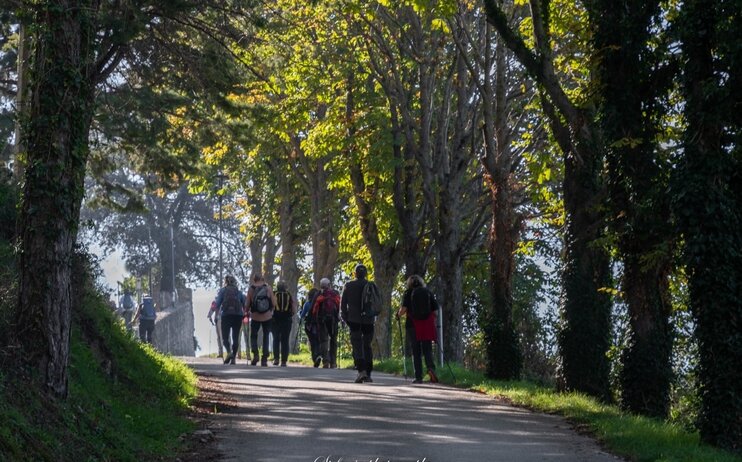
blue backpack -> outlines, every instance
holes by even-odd
[[[128,311],[134,309],[136,305],[134,300],[131,294],[127,293],[123,296],[122,302],[122,306],[124,310]]]
[[[150,297],[142,297],[142,306],[140,314],[140,318],[143,320],[154,320],[157,318],[157,314],[154,303],[153,299]]]

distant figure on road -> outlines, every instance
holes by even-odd
[[[214,299],[211,304],[207,317],[211,323],[215,328],[217,336],[218,346],[218,357],[223,358],[222,332],[221,331],[221,317],[219,308],[217,304],[216,299]]]
[[[256,274],[253,278],[253,282],[249,289],[247,297],[247,306],[249,306],[251,315],[251,327],[250,331],[252,355],[252,365],[256,365],[259,359],[262,366],[267,367],[270,337],[274,307],[277,303],[275,296],[271,288],[260,274]],[[258,348],[258,334],[261,329],[263,334],[262,345],[262,357]]]
[[[139,332],[140,340],[145,343],[152,344],[154,337],[155,323],[157,316],[157,312],[153,298],[146,294],[142,298],[141,302],[134,317],[134,321],[139,320]]]
[[[320,292],[315,299],[312,309],[312,314],[317,325],[319,348],[318,355],[314,360],[314,366],[318,367],[321,360],[324,368],[336,367],[336,359],[334,355],[337,350],[337,343],[338,325],[340,313],[340,294],[332,288],[330,280],[324,277],[320,282]]]
[[[235,364],[239,345],[240,330],[242,325],[242,320],[245,315],[246,297],[238,288],[236,279],[230,275],[226,275],[224,282],[224,286],[220,289],[216,298],[216,303],[219,308],[222,330],[222,339],[227,356],[224,360],[224,364]]]
[[[282,281],[277,284],[277,290],[275,293],[276,303],[273,318],[273,354],[274,356],[273,365],[279,365],[279,359],[282,367],[286,367],[289,354],[289,343],[293,319],[297,312],[297,307],[296,302],[292,295],[288,292],[285,282]]]
[[[434,383],[439,381],[435,372],[435,365],[432,352],[432,342],[437,340],[436,325],[435,323],[439,306],[434,296],[427,288],[422,278],[417,275],[409,276],[406,284],[407,288],[403,295],[402,304],[397,313],[397,318],[406,314],[406,336],[412,347],[414,372],[416,377],[413,383],[422,383],[422,356],[424,355],[430,381]]]
[[[354,271],[356,279],[345,284],[342,294],[341,305],[341,312],[342,318],[349,328],[353,355],[355,366],[358,371],[358,375],[355,379],[355,383],[372,382],[371,375],[373,368],[373,354],[371,345],[374,337],[374,330],[375,316],[364,311],[364,294],[366,286],[375,283],[367,281],[367,268],[362,264],[357,264]]]
[[[127,332],[131,332],[132,328],[132,321],[136,306],[136,303],[132,294],[130,291],[126,290],[121,298],[119,302],[122,310],[122,317],[124,321]]]
[[[300,314],[300,322],[304,319],[304,327],[310,346],[310,352],[313,363],[318,367],[320,362],[316,360],[320,356],[319,349],[319,342],[318,327],[315,319],[311,312],[313,304],[320,291],[316,288],[312,288],[309,292]]]

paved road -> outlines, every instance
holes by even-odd
[[[191,357],[188,361],[200,375],[206,375],[217,382],[234,401],[236,407],[215,414],[212,428],[216,434],[218,448],[226,461],[295,462],[370,462],[568,461],[615,462],[619,459],[602,451],[592,439],[576,434],[563,419],[508,406],[484,395],[433,384],[414,385],[400,377],[375,373],[373,384],[354,384],[355,371],[299,367],[255,367],[242,364],[227,367],[213,359]]]

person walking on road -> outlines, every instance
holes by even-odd
[[[134,322],[139,321],[139,332],[140,340],[145,343],[152,344],[154,341],[155,322],[157,317],[157,312],[153,298],[146,294],[142,298],[141,302],[134,317]]]
[[[320,291],[316,288],[312,288],[309,292],[300,314],[300,322],[304,320],[304,327],[309,343],[312,362],[318,367],[320,362],[316,360],[320,356],[319,349],[319,344],[318,327],[315,319],[311,312],[313,304]]]
[[[270,336],[273,318],[274,308],[277,304],[276,298],[271,288],[260,274],[255,274],[253,278],[253,282],[249,289],[247,297],[247,304],[250,308],[251,318],[251,330],[250,335],[252,355],[252,365],[256,365],[259,360],[262,366],[267,367],[268,361]],[[262,357],[258,348],[258,334],[262,329]]]
[[[220,311],[215,298],[211,304],[207,317],[212,325],[215,327],[217,337],[218,349],[218,357],[223,359],[223,346],[221,328],[221,320]]]
[[[279,365],[279,359],[281,367],[286,367],[289,354],[289,344],[292,325],[294,317],[297,312],[297,308],[295,300],[292,295],[288,292],[285,282],[282,281],[277,284],[277,291],[275,292],[276,302],[273,318],[273,354],[274,356],[273,365]]]
[[[132,333],[132,319],[135,312],[135,308],[137,308],[134,298],[132,294],[129,290],[126,290],[120,300],[119,304],[122,310],[121,313],[123,319],[125,323],[125,327],[128,333]]]
[[[406,336],[412,347],[414,372],[416,377],[413,383],[422,383],[422,356],[424,356],[430,382],[438,382],[432,351],[432,342],[437,340],[436,321],[439,306],[434,296],[427,288],[422,278],[416,274],[409,277],[406,283],[406,290],[403,295],[402,304],[397,313],[397,317],[406,315]]]
[[[219,291],[216,298],[216,302],[220,315],[222,331],[222,337],[223,343],[227,356],[224,360],[224,364],[235,364],[239,345],[240,331],[245,314],[246,296],[238,289],[236,279],[230,275],[226,275],[224,282],[224,286]]]
[[[340,296],[338,292],[333,289],[329,279],[323,278],[320,282],[320,292],[316,298],[312,308],[312,313],[317,324],[319,347],[319,354],[314,360],[314,366],[318,367],[321,360],[324,368],[329,368],[336,364],[333,354],[337,349],[337,330],[339,318],[340,304]]]
[[[342,294],[341,303],[341,313],[343,321],[348,325],[350,332],[351,344],[355,367],[358,372],[355,383],[373,382],[371,375],[373,368],[373,354],[371,345],[374,337],[374,329],[375,317],[364,312],[364,290],[368,284],[374,284],[367,280],[367,268],[362,264],[357,264],[354,270],[355,279],[345,284]]]

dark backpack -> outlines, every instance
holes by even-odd
[[[268,288],[266,284],[257,287],[253,286],[254,291],[252,300],[251,305],[251,311],[258,313],[265,313],[271,310],[271,302],[270,298],[268,294]]]
[[[277,300],[277,305],[275,308],[275,314],[286,315],[291,315],[291,306],[292,298],[289,292],[284,290],[276,291],[275,295]]]
[[[432,311],[432,295],[425,287],[419,287],[412,289],[410,296],[410,313],[413,318],[417,320],[424,320],[428,318]]]
[[[243,315],[242,305],[239,298],[239,290],[234,286],[226,286],[223,291],[221,307],[221,315]]]
[[[123,309],[127,311],[134,309],[136,305],[134,300],[131,294],[127,293],[123,295],[122,305]]]
[[[381,313],[382,307],[382,301],[380,292],[377,286],[374,282],[368,281],[364,286],[362,292],[362,316],[367,317],[376,317]]]
[[[140,314],[140,319],[145,320],[154,320],[157,318],[157,314],[154,303],[153,299],[150,297],[142,297],[142,306]]]
[[[330,317],[337,318],[339,317],[340,296],[336,291],[330,289],[321,293],[318,298],[321,297],[314,313],[313,314],[316,319],[320,321]]]

